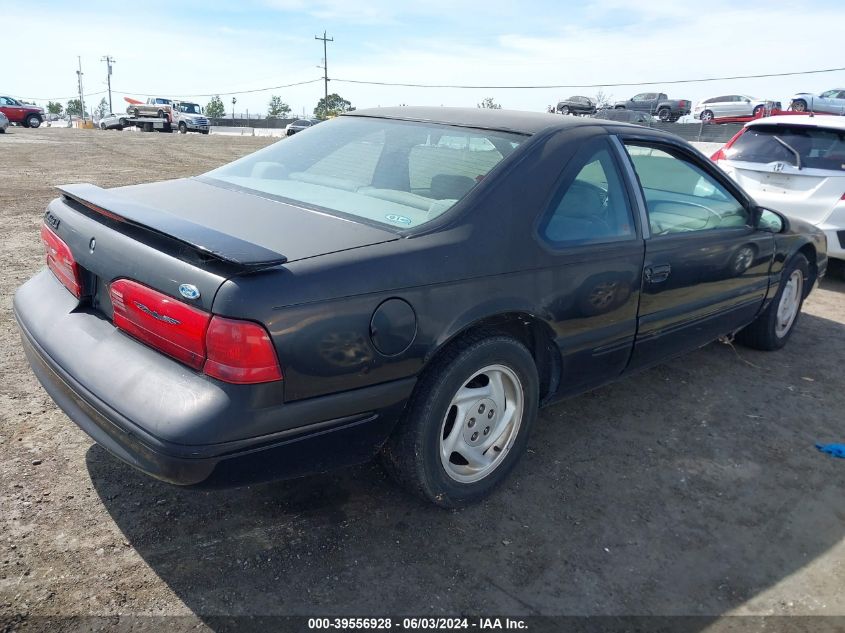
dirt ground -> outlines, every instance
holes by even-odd
[[[845,283],[829,278],[810,296],[791,343],[781,352],[765,353],[716,343],[682,358],[542,411],[525,458],[505,486],[484,503],[459,511],[442,511],[403,494],[375,464],[298,480],[227,491],[201,492],[174,488],[135,472],[100,449],[56,408],[27,367],[11,312],[12,292],[43,265],[37,227],[54,185],[82,181],[113,186],[198,174],[267,144],[273,139],[14,128],[0,138],[0,553],[0,631],[48,615],[189,615],[190,631],[208,627],[218,615],[553,614],[723,615],[728,614],[845,615],[845,461],[817,452],[814,443],[845,442]]]

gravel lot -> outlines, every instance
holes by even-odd
[[[608,614],[734,614],[845,615],[845,503],[845,461],[816,452],[815,442],[845,442],[845,283],[829,278],[812,294],[790,345],[779,353],[763,353],[716,343],[687,356],[543,411],[527,455],[506,486],[485,503],[456,512],[442,511],[405,495],[374,465],[298,480],[227,491],[201,492],[178,489],[136,473],[98,448],[55,407],[28,369],[11,313],[12,292],[43,265],[37,227],[54,185],[82,181],[115,186],[197,174],[265,145],[274,139],[11,128],[0,140],[0,267],[0,628],[46,615],[184,614],[186,630],[208,626],[212,616],[230,614]]]

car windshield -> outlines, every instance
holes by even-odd
[[[198,104],[190,103],[180,103],[178,107],[179,111],[184,113],[201,114],[201,109]]]
[[[209,173],[205,176],[274,198],[278,198],[399,228],[411,228],[430,221],[441,215],[467,194],[497,164],[524,140],[524,136],[510,133],[368,117],[344,116],[321,124]]]
[[[724,153],[729,160],[760,163],[783,162],[797,167],[796,151],[800,156],[801,167],[840,171],[845,171],[845,130],[838,130],[789,125],[759,125],[748,128]]]

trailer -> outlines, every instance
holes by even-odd
[[[172,125],[169,117],[165,115],[164,117],[139,117],[127,115],[121,118],[126,122],[125,127],[136,127],[145,132],[164,132],[169,133],[173,131]]]

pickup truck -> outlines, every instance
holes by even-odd
[[[691,100],[670,100],[665,93],[640,93],[625,101],[617,102],[613,107],[617,109],[625,109],[643,112],[656,116],[662,121],[676,121],[682,116],[690,114],[692,106]]]
[[[173,100],[166,98],[152,97],[147,99],[145,103],[131,99],[126,99],[129,103],[126,110],[128,114],[138,117],[151,117],[166,118],[170,119],[173,109]]]
[[[6,96],[0,96],[0,110],[8,119],[9,123],[17,123],[25,127],[37,128],[42,124],[44,112],[42,108],[30,104],[26,104],[14,98]]]

